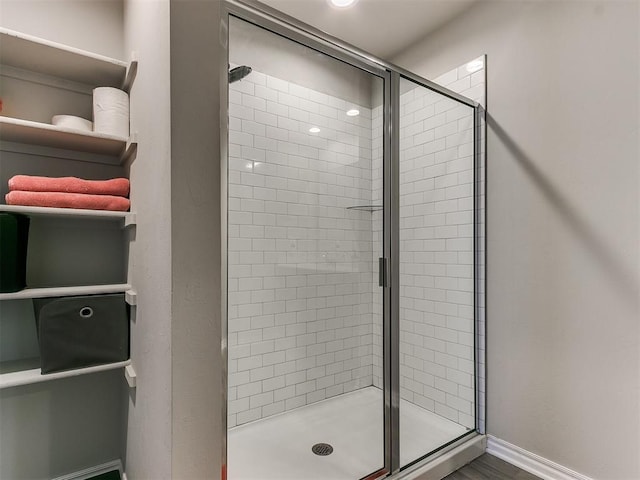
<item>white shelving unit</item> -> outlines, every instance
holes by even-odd
[[[137,72],[137,60],[132,59],[130,63],[97,54],[0,27],[0,64],[15,69],[27,71],[39,76],[39,82],[47,83],[47,79],[55,84],[61,79],[80,85],[84,85],[89,91],[98,86],[110,86],[129,91]],[[56,126],[28,119],[0,116],[0,141],[34,146],[40,146],[101,155],[112,157],[101,160],[91,159],[102,163],[119,164],[129,158],[136,144],[135,134],[130,139],[94,132],[85,132]]]
[[[127,90],[128,73],[133,74],[135,69],[126,62],[36,37],[4,28],[0,28],[0,64],[31,71],[54,77],[67,79],[93,87],[102,86],[110,86]]]
[[[96,132],[85,132],[38,122],[8,117],[0,116],[0,140],[12,142],[36,145],[114,156],[121,156],[126,149],[128,139],[117,137]]]
[[[39,365],[39,357],[12,361],[0,362],[0,389],[82,375],[121,368],[127,368],[126,377],[129,384],[133,387],[135,386],[135,372],[132,368],[130,360],[42,375]],[[130,284],[114,284],[110,285],[98,285],[44,288],[28,288],[17,292],[0,294],[0,301],[66,296],[121,293],[125,293],[126,302],[132,305],[136,304],[136,292],[132,290]]]
[[[70,88],[80,89],[84,94],[99,86],[115,87],[129,92],[137,71],[137,61],[126,62],[0,27],[0,64],[20,77],[22,71],[25,79],[36,78],[41,84],[64,89],[66,81]],[[2,150],[65,160],[77,160],[114,165],[121,165],[133,155],[137,147],[135,135],[130,138],[122,138],[95,132],[84,132],[26,119],[0,116],[0,138]],[[39,366],[39,357],[0,362],[0,389],[117,369],[125,369],[127,380],[131,386],[135,386],[135,374],[130,360],[68,371],[42,375]],[[136,304],[136,294],[129,283],[103,285],[59,286],[47,288],[28,288],[17,292],[0,294],[0,301],[11,301],[50,297],[120,293],[125,293],[125,299],[131,306]],[[125,228],[136,223],[135,213],[91,210],[0,205],[0,212],[20,213],[32,217],[69,218],[118,222]]]
[[[34,288],[27,288],[16,292],[0,294],[0,300],[16,300],[40,298],[70,296],[87,295],[124,293],[132,291],[130,284],[110,284],[108,285],[72,286],[62,287]]]
[[[102,210],[75,209],[67,208],[38,207],[11,205],[0,205],[0,212],[17,213],[27,215],[31,217],[64,217],[93,219],[108,220],[122,222],[123,226],[135,225],[136,219],[135,213],[131,212],[122,212]]]
[[[131,365],[130,360],[65,371],[46,374],[42,374],[39,366],[39,359],[35,358],[10,362],[3,362],[0,366],[0,389],[66,378],[110,370],[125,368]]]

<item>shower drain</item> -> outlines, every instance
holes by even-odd
[[[333,452],[333,448],[330,444],[324,443],[319,443],[314,445],[313,444],[312,451],[313,453],[320,456],[325,456],[329,455]]]

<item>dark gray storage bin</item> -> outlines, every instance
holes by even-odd
[[[0,213],[0,293],[4,293],[15,292],[24,289],[26,285],[26,268],[28,235],[30,219],[25,215],[9,213]]]
[[[38,333],[42,374],[50,373],[128,360],[129,356],[129,316],[124,294],[98,295],[37,299],[33,300]]]

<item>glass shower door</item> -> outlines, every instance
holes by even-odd
[[[383,78],[375,75],[232,16],[229,25],[228,288],[228,476],[229,480],[268,479],[359,479],[384,468],[383,327],[382,289],[378,285],[378,258],[383,256]]]
[[[404,467],[475,429],[474,292],[474,108],[401,77],[399,116],[399,276],[400,406],[400,466]]]

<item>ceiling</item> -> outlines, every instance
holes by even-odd
[[[354,6],[344,9],[333,8],[326,0],[259,0],[265,4],[274,8],[373,54],[383,59],[390,60],[404,49],[415,43],[471,6],[476,0],[358,0]]]

